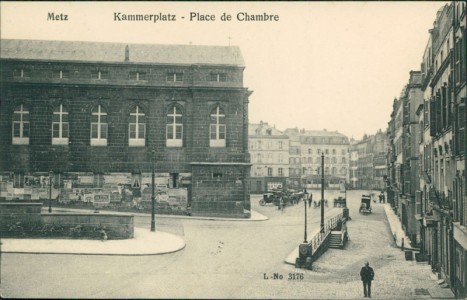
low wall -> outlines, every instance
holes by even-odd
[[[0,225],[14,224],[18,222],[25,223],[30,223],[41,224],[41,213],[42,203],[22,202],[10,202],[6,203],[0,203]]]
[[[42,223],[50,225],[57,225],[69,228],[75,228],[75,232],[81,229],[84,231],[91,229],[99,230],[103,229],[109,239],[128,239],[134,237],[134,215],[126,215],[120,214],[118,215],[105,213],[99,212],[101,213],[92,213],[88,214],[84,213],[62,213],[42,214]],[[78,231],[75,235],[79,235]]]
[[[241,201],[198,201],[192,203],[191,212],[191,216],[212,217],[239,218],[246,218],[244,213],[243,202]]]

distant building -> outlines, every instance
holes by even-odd
[[[349,184],[350,188],[355,189],[359,188],[358,171],[358,152],[357,145],[358,141],[357,141],[352,138],[350,141],[349,154],[350,158],[349,163]]]
[[[302,174],[301,153],[300,134],[298,130],[293,130],[287,129],[286,131],[289,138],[289,187],[297,191],[303,189],[302,180]]]
[[[23,40],[1,40],[1,59],[0,154],[0,198],[5,199],[48,199],[49,175],[53,184],[52,197],[59,195],[62,200],[92,202],[103,194],[113,202],[146,206],[151,200],[151,172],[155,173],[157,189],[164,193],[166,200],[158,202],[158,212],[192,210],[193,215],[241,217],[250,209],[249,194],[247,189],[250,167],[248,148],[248,99],[251,92],[243,86],[244,62],[239,47],[213,46],[128,44],[114,43]]]
[[[325,179],[326,188],[339,188],[341,183],[348,182],[349,176],[349,139],[344,135],[338,132],[324,130],[320,131],[292,128],[288,128],[284,133],[289,136],[293,136],[296,141],[297,135],[300,147],[299,151],[301,167],[301,176],[302,188],[319,188],[321,185],[321,175],[324,171]],[[322,171],[321,160],[324,153],[324,169]],[[296,169],[296,163],[293,168]],[[295,154],[295,158],[299,157]]]
[[[359,141],[352,140],[350,144],[350,179],[351,187],[354,188],[369,190],[385,190],[386,188],[385,176],[387,176],[387,153],[388,141],[386,133],[379,130],[375,135],[366,135]]]
[[[261,121],[259,124],[249,124],[249,150],[252,164],[251,171],[250,188],[252,193],[263,193],[278,188],[286,188],[289,175],[289,137],[269,124]]]

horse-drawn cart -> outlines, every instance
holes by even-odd
[[[361,199],[361,203],[359,211],[362,214],[370,214],[372,210],[371,205],[371,195],[362,195]]]

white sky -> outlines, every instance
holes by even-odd
[[[240,46],[246,65],[244,76],[244,85],[254,92],[250,98],[249,117],[251,124],[262,120],[275,125],[280,131],[293,126],[313,130],[335,130],[360,140],[364,133],[374,134],[378,129],[386,130],[394,97],[398,97],[409,76],[410,70],[419,70],[422,56],[437,12],[446,2],[419,2],[212,2],[206,3],[184,2],[44,2],[1,2],[1,38],[95,41],[138,43],[218,45],[230,44]],[[177,16],[177,22],[114,22],[114,12],[129,14],[172,14]],[[240,22],[235,17],[240,12],[251,14],[278,14],[279,22]],[[190,12],[216,15],[216,21],[202,22],[189,21]],[[68,14],[68,21],[47,21],[48,12]],[[232,15],[232,22],[219,21],[223,12]]]

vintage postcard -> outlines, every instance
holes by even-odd
[[[366,2],[124,2],[102,1],[74,2],[2,2],[1,6],[0,74],[0,168],[1,296],[6,298],[295,299],[351,299],[370,297],[384,299],[463,298],[466,294],[465,97],[465,3],[456,1]]]

